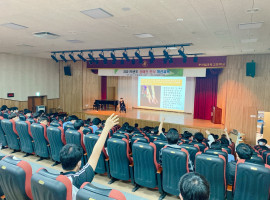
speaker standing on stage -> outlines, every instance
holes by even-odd
[[[123,98],[120,98],[120,112],[123,111],[126,113],[126,108]]]

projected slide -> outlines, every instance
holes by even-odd
[[[163,109],[170,110],[184,111],[185,107],[185,95],[186,81],[186,77],[138,77],[138,106],[143,107]]]

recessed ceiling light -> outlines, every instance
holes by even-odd
[[[247,29],[257,29],[262,27],[260,26],[262,26],[264,22],[256,22],[252,23],[242,23],[238,25],[240,27],[238,28],[242,30]]]
[[[181,18],[177,18],[178,23],[179,22],[181,22],[185,19]]]
[[[122,10],[125,11],[129,11],[131,9],[128,7],[123,7]]]
[[[135,34],[136,37],[141,38],[150,38],[155,36],[152,35],[147,33],[144,33],[140,34]]]
[[[246,12],[250,14],[252,14],[257,12],[261,9],[257,8],[251,8],[253,9],[248,9]]]
[[[53,33],[47,32],[36,32],[38,33],[34,33],[34,36],[47,39],[54,39],[59,37],[61,36]]]
[[[12,29],[16,30],[28,28],[28,27],[21,25],[13,23],[8,23],[4,24],[2,24],[0,25],[11,29]]]
[[[81,11],[84,14],[92,18],[97,19],[112,17],[114,16],[101,8],[95,8],[97,9],[93,9]]]
[[[251,52],[255,52],[255,49],[243,49],[240,51],[246,53]]]
[[[83,43],[83,41],[79,40],[66,40],[67,42],[74,43]]]
[[[243,39],[242,38],[241,43],[251,43],[256,42],[259,40],[256,38],[253,38],[249,39]]]
[[[33,47],[35,46],[24,44],[19,44],[15,46],[22,47]]]

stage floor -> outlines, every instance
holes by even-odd
[[[145,120],[156,121],[160,121],[164,116],[165,118],[165,122],[175,124],[193,127],[213,128],[216,129],[224,129],[224,125],[220,124],[214,124],[209,120],[193,119],[193,115],[192,114],[182,113],[163,111],[149,110],[142,109],[138,109],[132,108],[134,109],[127,110],[127,113],[120,113],[119,111],[109,110],[98,110],[100,111],[92,110],[91,110],[83,112],[87,115],[93,115],[98,116],[96,115],[108,116],[112,114],[112,113],[116,113],[119,117],[123,117],[132,119]]]

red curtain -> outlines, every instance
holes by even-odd
[[[217,105],[217,97],[218,79],[218,75],[220,71],[219,69],[217,70],[210,70],[208,69],[206,73],[206,77],[200,78],[196,78],[195,96],[194,105],[194,119],[200,119],[211,120],[211,117],[212,107]]]
[[[107,76],[101,76],[101,100],[106,100],[107,98]]]

